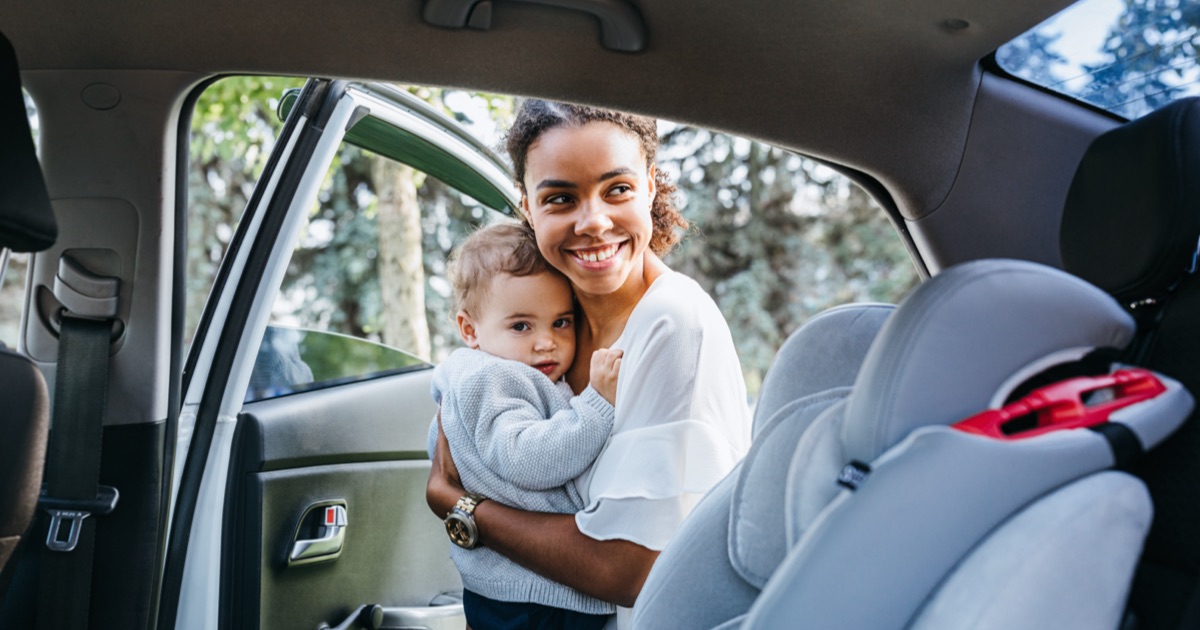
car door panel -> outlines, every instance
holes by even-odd
[[[361,605],[380,605],[384,627],[463,627],[460,579],[450,559],[443,525],[427,510],[424,495],[430,464],[425,450],[429,423],[437,411],[430,395],[431,364],[377,341],[363,330],[309,330],[286,311],[277,323],[273,304],[328,168],[343,138],[379,150],[382,157],[443,174],[453,187],[482,196],[488,209],[511,212],[519,199],[501,162],[436,112],[391,87],[314,80],[283,101],[290,115],[269,163],[281,165],[264,173],[238,233],[246,232],[222,266],[229,279],[211,299],[189,362],[191,378],[181,419],[179,455],[187,461],[177,479],[180,496],[192,497],[177,509],[176,525],[190,533],[173,533],[172,560],[183,563],[167,576],[181,574],[178,606],[168,597],[159,622],[186,628],[288,628],[338,624]],[[288,563],[297,540],[325,555]],[[281,297],[286,306],[310,298]]]
[[[226,573],[231,592],[232,619],[236,627],[315,627],[322,621],[335,624],[359,604],[378,604],[387,607],[428,607],[440,594],[461,591],[461,582],[448,556],[448,544],[442,524],[422,506],[429,466],[425,442],[430,419],[437,413],[429,394],[430,369],[416,371],[248,404],[239,419],[230,476],[232,515]],[[346,523],[340,556],[323,562],[289,565],[287,559],[306,508],[327,501],[345,502]]]

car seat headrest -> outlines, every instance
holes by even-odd
[[[787,404],[815,393],[838,387],[848,387],[853,384],[867,351],[886,319],[895,309],[895,305],[872,303],[857,303],[832,308],[813,317],[791,335],[780,348],[763,382],[760,395],[755,408],[753,435],[757,436],[765,423]]]
[[[886,323],[869,351],[846,405],[842,436],[848,458],[868,463],[920,426],[947,425],[994,406],[1024,380],[1056,364],[1076,360],[1096,348],[1122,348],[1130,342],[1135,329],[1133,319],[1106,293],[1074,276],[1040,264],[1013,260],[981,260],[953,267],[924,283],[902,302]]]
[[[1060,230],[1060,247],[1064,268],[1116,296],[1124,304],[1158,295],[1178,280],[1191,263],[1200,235],[1200,97],[1181,100],[1097,137],[1087,149],[1070,187]]]
[[[57,228],[42,172],[37,157],[28,120],[15,53],[7,39],[0,33],[0,138],[5,138],[0,144],[0,248],[5,247],[21,252],[41,251],[51,246],[57,238]]]

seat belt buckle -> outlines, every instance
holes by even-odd
[[[51,517],[46,543],[47,548],[52,551],[65,552],[73,551],[77,546],[84,520],[92,514],[86,511],[47,509]],[[65,540],[61,535],[64,523],[69,523],[70,528],[67,533]]]
[[[98,486],[96,499],[89,500],[57,499],[43,496],[39,500],[39,506],[49,514],[51,518],[46,539],[46,547],[51,551],[72,552],[78,544],[84,520],[92,515],[101,516],[109,514],[114,510],[119,498],[119,491],[112,486]]]

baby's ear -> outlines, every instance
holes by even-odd
[[[460,335],[464,342],[469,348],[478,349],[479,345],[476,335],[475,325],[468,313],[461,310],[456,315],[456,321]]]

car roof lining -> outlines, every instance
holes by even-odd
[[[936,208],[949,192],[967,134],[981,57],[1069,4],[1068,0],[980,3],[963,0],[881,0],[859,3],[746,0],[735,5],[672,0],[638,1],[649,32],[649,45],[644,53],[626,54],[602,49],[595,20],[581,13],[519,3],[496,6],[490,31],[440,29],[423,23],[417,0],[359,0],[335,4],[308,0],[204,3],[65,0],[39,3],[8,3],[0,8],[0,22],[14,43],[23,68],[171,69],[203,73],[253,73],[324,76],[397,81],[530,95],[613,107],[761,139],[868,173],[888,187],[907,214]],[[966,20],[971,26],[957,31],[944,26],[947,19]]]

